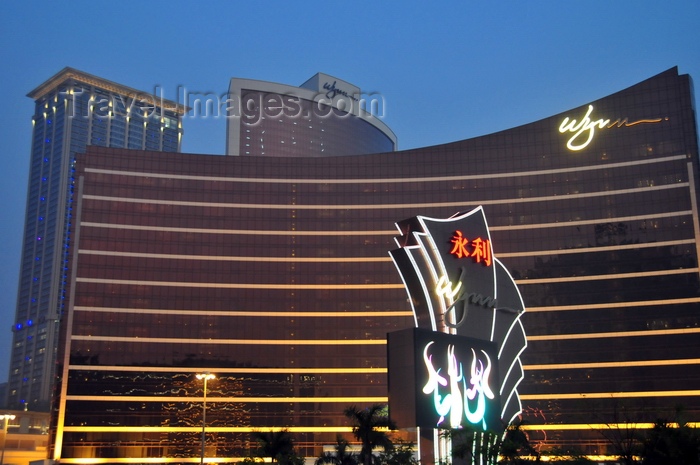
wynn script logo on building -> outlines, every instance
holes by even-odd
[[[479,207],[467,213],[461,213],[447,219],[437,219],[419,216],[397,223],[401,236],[395,238],[399,247],[390,253],[406,287],[417,328],[429,331],[419,342],[415,335],[415,347],[400,346],[409,338],[393,338],[395,347],[389,346],[390,362],[401,367],[401,357],[413,358],[413,364],[403,370],[407,378],[414,369],[414,391],[405,394],[407,381],[396,381],[398,376],[390,367],[390,414],[406,426],[414,426],[411,421],[420,421],[417,425],[438,428],[476,427],[480,429],[498,430],[498,426],[507,424],[522,411],[517,388],[523,377],[520,355],[526,346],[526,336],[520,318],[525,309],[519,292],[511,276],[496,256],[483,210]],[[415,407],[416,420],[401,406],[404,402]],[[456,339],[437,343],[436,336]],[[417,396],[413,403],[405,399]]]
[[[356,96],[352,95],[345,90],[336,87],[337,80],[332,83],[332,84],[327,82],[323,84],[323,89],[327,91],[325,95],[327,99],[333,100],[337,95],[341,95],[354,101],[360,101]]]
[[[594,109],[593,105],[589,105],[586,113],[583,118],[579,120],[567,117],[562,120],[558,131],[563,134],[565,133],[572,134],[566,145],[571,151],[578,151],[584,149],[590,144],[594,137],[597,128],[600,130],[614,128],[629,127],[641,124],[645,124],[658,123],[669,118],[642,119],[631,122],[626,118],[613,121],[602,118],[595,120],[591,117]]]

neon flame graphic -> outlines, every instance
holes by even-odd
[[[475,424],[482,422],[483,429],[486,430],[486,424],[484,419],[486,403],[484,398],[494,399],[494,394],[489,386],[489,377],[491,369],[491,363],[490,359],[486,353],[481,351],[486,358],[487,364],[485,368],[481,360],[478,360],[475,352],[472,348],[473,358],[471,367],[470,388],[466,389],[465,394],[466,418],[470,423]],[[477,399],[477,407],[473,413],[469,408],[467,399],[474,400],[475,396]]]
[[[454,353],[454,345],[449,345],[447,353],[448,373],[450,380],[450,395],[451,399],[450,410],[450,424],[451,428],[459,428],[461,424],[463,407],[466,406],[466,398],[463,404],[460,389],[460,382],[463,382],[463,372],[461,363],[458,363]]]
[[[433,393],[435,411],[440,415],[440,419],[437,424],[439,425],[450,410],[450,403],[451,399],[449,394],[442,400],[439,391],[438,385],[447,386],[447,380],[439,374],[439,369],[436,371],[432,364],[432,355],[428,355],[429,347],[435,342],[431,342],[425,346],[423,354],[425,365],[428,370],[428,381],[423,388],[423,393],[427,395],[428,394]]]
[[[491,361],[487,353],[481,349],[479,356],[472,348],[472,360],[469,379],[465,378],[462,363],[456,358],[454,345],[448,345],[446,357],[447,367],[447,378],[440,374],[441,368],[436,369],[433,363],[432,356],[429,352],[434,340],[424,346],[423,357],[428,374],[428,380],[422,390],[424,394],[433,396],[433,403],[435,411],[440,417],[435,426],[440,426],[449,415],[449,423],[451,428],[456,429],[462,428],[463,419],[474,425],[481,425],[484,431],[488,428],[485,420],[486,410],[486,399],[494,399],[495,396],[489,384],[489,379],[491,371]],[[476,404],[473,411],[470,405]],[[444,387],[442,396],[440,386]],[[486,360],[482,361],[481,356]]]

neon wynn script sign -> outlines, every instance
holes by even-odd
[[[628,127],[646,123],[656,123],[661,122],[663,118],[647,119],[643,119],[631,122],[626,118],[622,120],[618,119],[611,123],[609,119],[604,119],[592,120],[591,115],[593,111],[593,105],[589,105],[585,116],[579,121],[566,117],[561,123],[559,129],[559,133],[573,133],[572,137],[567,141],[567,148],[573,151],[578,151],[583,149],[588,146],[594,137],[596,128],[601,129],[607,129],[615,127]]]

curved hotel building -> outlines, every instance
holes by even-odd
[[[353,155],[325,138],[322,153],[311,148],[316,138],[287,120],[261,119],[247,136],[245,123],[229,129],[228,153],[227,157],[91,147],[77,159],[69,280],[69,307],[62,320],[52,457],[64,463],[199,463],[203,404],[206,408],[206,461],[229,462],[251,453],[251,432],[287,429],[301,454],[314,458],[341,433],[351,438],[344,408],[387,402],[387,333],[416,326],[410,301],[388,252],[395,248],[396,223],[418,215],[442,219],[482,206],[493,239],[493,252],[515,280],[526,308],[522,318],[528,337],[520,399],[530,438],[544,453],[555,448],[593,454],[613,453],[600,430],[670,415],[675,405],[683,405],[690,421],[700,421],[700,295],[697,134],[691,81],[674,68],[622,91],[540,121],[482,137],[426,148],[395,152],[390,137],[376,138],[382,153]],[[300,152],[284,152],[279,138],[267,142],[264,126],[285,127],[284,146],[296,140]],[[206,390],[196,374],[214,373]],[[355,120],[370,132],[379,126]]]

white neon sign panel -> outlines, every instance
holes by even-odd
[[[567,117],[562,120],[558,131],[563,134],[568,133],[573,134],[566,144],[567,148],[573,151],[578,151],[583,149],[589,145],[593,139],[596,129],[607,129],[615,127],[628,127],[646,123],[657,123],[662,121],[662,118],[648,119],[643,119],[632,122],[628,122],[627,118],[621,120],[619,119],[611,123],[609,119],[602,119],[592,120],[591,115],[594,109],[593,105],[589,105],[586,113],[580,121]]]

